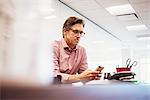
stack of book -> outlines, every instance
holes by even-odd
[[[134,72],[128,71],[122,71],[120,72],[115,73],[109,78],[110,80],[114,79],[124,81],[130,81],[135,78],[133,77],[136,75]]]

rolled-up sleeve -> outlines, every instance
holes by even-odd
[[[67,80],[68,80],[69,76],[69,74],[61,73],[60,70],[59,58],[60,56],[60,49],[59,44],[56,40],[53,44],[53,70],[54,76],[61,75],[61,79],[62,77],[61,81],[63,82]]]

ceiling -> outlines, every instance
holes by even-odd
[[[127,42],[131,42],[138,43],[138,42],[142,43],[143,41],[137,39],[136,36],[144,35],[146,34],[150,35],[150,0],[59,0],[68,6],[72,8],[78,12],[94,22],[108,31],[112,34],[119,38],[122,41]],[[125,21],[119,20],[118,16],[112,15],[105,9],[106,7],[122,5],[125,4],[129,4],[132,6],[135,11],[138,18],[137,20],[129,20]],[[126,26],[134,25],[138,25],[140,24],[145,24],[148,29],[147,30],[137,31],[128,31],[126,28]],[[150,41],[149,39],[148,41]]]

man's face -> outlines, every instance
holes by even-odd
[[[84,24],[76,24],[72,26],[69,30],[64,33],[65,37],[65,39],[68,45],[71,46],[76,46],[78,44],[81,37],[81,34],[79,33],[82,33],[84,28],[83,25]]]

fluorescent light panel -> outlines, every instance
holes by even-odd
[[[137,35],[136,37],[140,40],[150,40],[150,34],[146,34],[142,35]]]
[[[107,7],[106,9],[110,14],[115,15],[120,15],[124,14],[135,13],[135,11],[130,4],[126,4],[124,5],[115,6]]]
[[[135,31],[146,30],[148,28],[144,25],[135,25],[131,26],[127,26],[126,29],[129,31]]]
[[[125,14],[120,16],[120,15],[116,17],[120,20],[123,21],[138,20],[138,16],[137,18],[136,16],[133,12],[133,14]]]
[[[138,37],[138,40],[150,40],[150,37]]]

